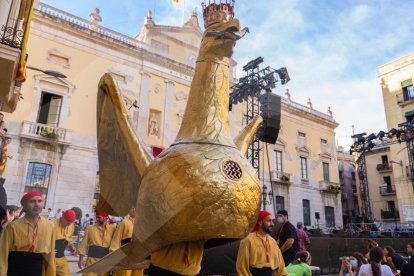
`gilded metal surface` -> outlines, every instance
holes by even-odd
[[[236,145],[240,150],[243,155],[246,155],[249,146],[257,131],[263,122],[263,118],[259,115],[253,118],[253,119],[244,129],[234,140],[234,141]]]
[[[139,186],[136,204],[137,211],[132,242],[83,271],[103,271],[132,268],[152,253],[168,245],[186,241],[195,241],[215,239],[240,239],[246,236],[255,224],[260,205],[260,189],[257,175],[242,152],[236,146],[230,134],[229,118],[228,114],[229,60],[236,40],[226,38],[222,39],[206,35],[212,30],[216,31],[239,30],[239,21],[233,20],[226,23],[220,23],[209,26],[204,35],[186,109],[181,127],[174,143],[151,162],[141,149],[137,159],[144,158],[143,165],[148,166],[142,175],[138,164],[130,164],[133,158],[125,160],[116,154],[118,143],[111,147],[113,141],[125,142],[130,147],[124,147],[122,153],[134,146],[138,149],[144,148],[134,144],[140,142],[127,135],[132,133],[129,124],[122,125],[119,120],[127,120],[120,115],[114,119],[113,115],[101,114],[102,122],[107,115],[112,118],[105,124],[98,122],[98,128],[105,129],[99,131],[101,135],[112,136],[120,135],[120,139],[104,137],[97,144],[104,147],[105,151],[99,150],[99,158],[109,159],[101,154],[111,154],[110,163],[118,158],[120,165],[115,168],[108,169],[113,175],[108,174],[109,179],[101,179],[101,185],[117,185],[122,190],[126,186],[133,193],[132,182],[124,177],[120,182],[118,177],[122,177],[122,173],[137,177],[134,188]],[[258,118],[255,124],[249,126],[238,139],[241,146],[250,141],[261,122]],[[107,204],[131,204],[133,201],[123,193],[119,197],[110,195],[110,200],[106,199]],[[119,127],[119,134],[113,133],[110,124],[117,123],[126,128]],[[117,87],[106,85],[107,94],[120,96],[118,92],[111,91]],[[118,105],[112,107],[116,110],[125,110],[121,100]],[[127,173],[128,169],[136,171]]]
[[[139,141],[135,134],[128,118],[128,113],[125,107],[124,101],[115,82],[113,80],[110,74],[106,74],[100,79],[97,103],[97,139],[99,159],[100,174],[100,198],[96,209],[109,213],[113,215],[126,215],[135,203],[138,190],[142,175],[152,160],[152,156]]]

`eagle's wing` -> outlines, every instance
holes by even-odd
[[[97,142],[99,162],[99,170],[100,198],[96,210],[103,211],[115,216],[122,216],[126,215],[132,206],[135,206],[138,190],[143,173],[152,160],[152,156],[141,141],[137,137],[131,125],[128,113],[123,98],[117,85],[110,74],[106,74],[101,78],[98,89],[97,110]]]

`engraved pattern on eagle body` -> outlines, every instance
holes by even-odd
[[[256,211],[260,203],[260,188],[258,184],[258,179],[252,167],[248,166],[248,162],[237,149],[218,145],[183,144],[174,146],[168,149],[150,165],[143,177],[139,193],[136,224],[138,236],[144,239],[149,237],[156,232],[164,237],[170,237],[176,242],[180,240],[205,239],[221,237],[243,237],[254,225]],[[224,162],[230,160],[236,163],[243,169],[239,180],[232,180],[225,176],[221,168]],[[174,237],[166,234],[170,231],[174,231]]]

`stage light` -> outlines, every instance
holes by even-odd
[[[363,133],[355,134],[350,137],[355,139],[356,138],[357,138],[361,137],[367,134],[366,133],[366,132]]]
[[[373,133],[372,133],[367,137],[366,138],[367,141],[371,141],[376,138],[376,135]]]
[[[393,135],[397,134],[398,130],[394,128],[392,128],[387,134],[388,137],[395,136]]]
[[[361,143],[365,142],[366,138],[361,136],[357,138],[356,141],[357,143]]]
[[[247,71],[258,68],[258,66],[265,60],[261,57],[259,57],[249,62],[244,66],[243,65],[243,70],[246,71]]]
[[[284,85],[290,81],[290,78],[287,70],[286,67],[283,67],[275,71],[278,73],[279,77],[281,80],[281,84]]]
[[[369,141],[368,143],[364,144],[364,151],[369,151],[375,146],[373,142]]]
[[[382,140],[386,133],[385,132],[381,130],[377,135],[377,138],[380,140]]]

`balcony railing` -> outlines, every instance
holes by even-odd
[[[320,188],[321,192],[325,192],[337,194],[341,192],[342,190],[342,188],[340,184],[338,183],[322,180],[323,181],[319,181]]]
[[[47,142],[51,142],[52,139],[54,143],[63,145],[67,145],[71,144],[71,132],[68,130],[63,128],[53,127],[48,125],[32,122],[27,121],[23,121],[21,133],[21,137],[41,141]]]
[[[385,186],[386,185],[379,187],[379,191],[381,195],[394,195],[396,194],[395,185],[389,185]]]
[[[414,101],[414,95],[411,95],[407,93],[404,96],[404,93],[401,93],[396,95],[397,99],[397,103],[401,106],[404,106],[410,103],[413,103]]]
[[[394,210],[388,211],[381,210],[381,215],[382,219],[399,219],[400,217],[399,212],[398,210]]]
[[[26,15],[30,12],[24,9],[29,9],[31,5],[23,6],[21,5],[26,3],[26,1],[17,0],[15,1],[11,1],[8,7],[7,17],[3,18],[0,17],[0,44],[8,45],[8,46],[21,49],[24,35],[25,35],[25,19],[22,15]]]
[[[291,184],[291,174],[280,171],[274,170],[272,172],[272,181],[277,182],[275,183],[286,184]]]
[[[282,97],[282,103],[289,105],[297,109],[308,112],[324,119],[330,121],[334,122],[335,121],[333,118],[333,117],[319,111],[313,109],[309,109],[309,108],[305,106],[290,100],[286,98]]]
[[[143,48],[149,50],[147,45],[135,39],[118,32],[112,30],[101,26],[93,26],[89,21],[71,14],[48,5],[43,3],[39,3],[38,10],[42,13],[52,18],[54,18],[67,23],[76,28],[84,30],[89,30],[98,34],[103,37],[125,45],[132,48]]]
[[[377,164],[376,168],[378,172],[388,172],[392,171],[392,164],[388,163],[380,163],[382,164]]]

